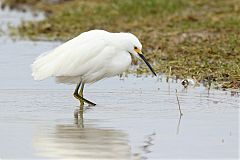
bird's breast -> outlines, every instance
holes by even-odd
[[[131,63],[132,59],[131,60],[131,56],[128,52],[123,51],[116,53],[116,54],[111,60],[111,62],[109,62],[108,69],[110,73],[114,76],[115,75],[120,74],[128,69]]]

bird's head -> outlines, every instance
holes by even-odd
[[[127,40],[128,44],[126,46],[128,52],[133,56],[138,58],[139,59],[143,60],[148,67],[155,76],[156,76],[156,73],[155,72],[144,56],[143,52],[142,51],[142,45],[136,36],[130,33],[126,33],[128,34],[127,36],[128,42]]]

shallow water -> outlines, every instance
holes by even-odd
[[[238,95],[228,91],[208,90],[201,86],[184,89],[179,81],[171,80],[167,83],[164,76],[156,77],[140,77],[130,76],[122,80],[118,77],[107,79],[86,87],[85,96],[99,105],[92,107],[85,107],[83,112],[79,111],[78,102],[71,96],[75,86],[56,84],[52,78],[45,81],[33,81],[31,77],[30,64],[37,55],[58,45],[60,42],[48,42],[12,41],[9,37],[3,36],[0,39],[0,129],[0,159],[20,158],[43,159],[59,158],[88,159],[160,159],[170,158],[174,159],[181,158],[209,158],[220,159],[239,158],[239,107],[240,100]],[[174,89],[177,89],[183,116],[179,117],[178,105]]]
[[[36,21],[44,19],[44,14],[41,12],[29,13],[29,11],[27,10],[24,12],[20,12],[16,10],[12,10],[7,6],[3,8],[0,0],[0,31],[7,32],[8,32],[8,27],[11,26],[17,26],[23,21],[35,20]]]

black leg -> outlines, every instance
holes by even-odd
[[[82,97],[84,96],[80,96],[78,93],[78,91],[80,87],[82,81],[80,81],[79,84],[78,83],[74,92],[74,94],[73,94],[76,99],[80,100],[81,105],[82,104],[82,100],[83,101],[91,105],[95,106],[96,104],[84,98]],[[83,88],[82,89],[83,91]]]
[[[80,87],[82,81],[80,81],[77,85],[76,87],[73,95],[76,96],[74,95],[78,95],[78,91]]]

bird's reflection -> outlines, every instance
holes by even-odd
[[[78,128],[84,128],[84,116],[83,118],[84,107],[82,106],[80,106],[80,108],[75,110],[74,113],[74,117],[75,123]]]
[[[40,134],[37,138],[35,145],[41,155],[52,158],[71,159],[131,159],[131,149],[128,140],[127,134],[121,131],[113,129],[108,129],[98,128],[91,124],[84,124],[84,111],[82,107],[77,111],[75,111],[75,124],[63,125],[57,125],[53,131],[48,131],[48,133]]]

